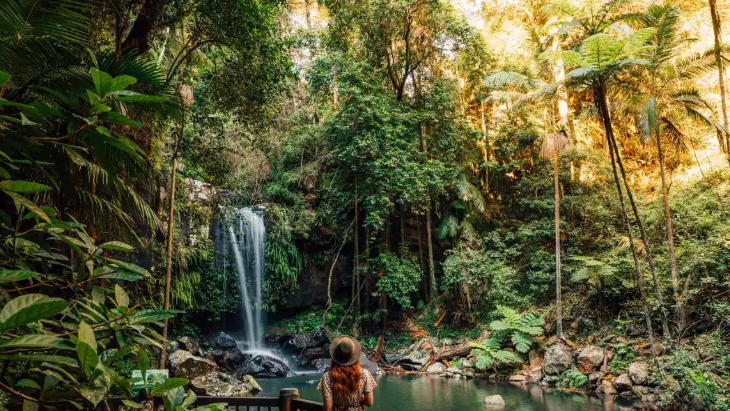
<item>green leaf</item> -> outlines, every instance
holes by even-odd
[[[79,341],[87,344],[95,351],[98,349],[97,344],[94,332],[92,328],[82,320],[79,325],[78,333],[78,337]]]
[[[127,294],[122,287],[117,284],[116,286],[115,284],[115,296],[116,302],[118,307],[128,307],[129,305],[129,298]]]
[[[0,86],[1,86],[7,82],[11,77],[7,72],[1,71],[0,72]]]
[[[148,354],[141,346],[138,350],[138,368],[140,369],[142,377],[146,384],[146,372],[150,364],[150,360]]]
[[[28,199],[21,195],[14,192],[6,191],[2,191],[13,199],[16,207],[24,207],[45,221],[50,223],[51,221],[50,217],[39,207],[34,203]]]
[[[130,85],[136,84],[137,79],[131,76],[126,75],[122,75],[113,78],[111,86],[108,92],[111,92],[125,89]]]
[[[118,260],[110,258],[105,259],[111,263],[127,271],[144,276],[145,277],[150,277],[150,273],[145,269],[137,265]]]
[[[168,309],[170,310],[153,310],[149,309],[147,310],[142,310],[134,314],[127,317],[130,324],[142,324],[146,323],[163,321],[163,320],[175,317],[176,315],[184,313],[184,311],[176,310]]]
[[[5,283],[20,281],[26,280],[40,275],[40,273],[28,270],[0,270],[0,284]]]
[[[99,358],[97,353],[95,349],[85,342],[79,341],[76,345],[76,351],[78,356],[79,364],[81,368],[86,376],[91,376],[94,371],[99,363]]]
[[[97,304],[103,304],[105,300],[105,292],[103,288],[96,286],[94,286],[91,293],[93,302]]]
[[[138,102],[153,103],[157,103],[168,102],[169,98],[162,96],[147,95],[143,94],[131,93],[130,94],[120,95],[114,97],[114,101],[123,102]]]
[[[16,388],[17,387],[28,388],[38,389],[36,390],[41,390],[41,389],[40,385],[36,382],[32,380],[28,379],[22,379],[15,383]]]
[[[105,397],[106,395],[106,389],[103,387],[80,387],[79,390],[83,397],[93,404],[95,408]]]
[[[52,355],[24,355],[16,354],[14,355],[0,355],[0,360],[17,361],[44,362],[48,363],[52,363],[62,365],[70,367],[78,367],[78,362],[71,357]]]
[[[105,274],[98,276],[98,278],[113,279],[121,280],[126,281],[136,281],[145,278],[137,274],[126,272],[117,271],[113,273]]]
[[[50,348],[70,350],[76,349],[75,347],[70,341],[56,337],[52,335],[34,334],[26,335],[11,339],[5,340],[0,340],[0,348],[6,349],[7,348]]]
[[[25,325],[29,323],[53,316],[65,310],[70,305],[67,301],[57,298],[51,298],[41,294],[28,294],[17,297],[6,304],[0,313],[0,332]]]
[[[96,92],[98,96],[103,97],[109,92],[112,86],[113,82],[113,78],[108,74],[97,69],[92,67],[90,70],[90,73],[95,86]]]
[[[156,383],[151,393],[153,395],[163,394],[176,388],[185,386],[188,382],[188,380],[184,378],[167,378],[163,384]]]
[[[114,111],[111,112],[103,113],[100,117],[105,120],[111,121],[121,125],[128,126],[135,128],[143,128],[143,122],[133,120],[122,114]]]
[[[123,242],[117,241],[110,241],[112,242],[107,242],[100,245],[99,247],[103,249],[115,251],[130,252],[134,252],[135,248]]]
[[[52,188],[43,184],[25,181],[11,180],[5,180],[0,183],[0,189],[13,192],[20,193],[38,193],[47,191]]]
[[[489,324],[489,328],[493,331],[503,331],[511,329],[512,327],[510,324],[504,321],[500,320],[495,320],[497,321],[493,321]]]

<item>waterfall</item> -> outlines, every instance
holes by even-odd
[[[264,338],[262,286],[264,266],[264,246],[266,234],[263,210],[250,207],[245,207],[238,210],[237,217],[237,224],[232,223],[227,227],[240,284],[241,306],[246,339],[245,342],[249,350],[256,350],[262,347]]]

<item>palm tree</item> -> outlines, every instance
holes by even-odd
[[[570,145],[570,141],[565,134],[565,130],[562,126],[559,132],[554,133],[544,139],[541,150],[541,154],[544,159],[553,159],[554,189],[554,196],[555,200],[554,211],[555,237],[556,296],[556,329],[558,339],[563,340],[562,316],[561,301],[561,284],[562,280],[561,267],[560,224],[560,201],[558,153]]]
[[[591,91],[606,135],[614,180],[634,262],[634,280],[642,299],[649,338],[653,351],[654,341],[648,301],[640,281],[641,274],[630,221],[627,215],[623,192],[625,188],[633,209],[634,215],[641,230],[645,245],[648,244],[632,195],[626,181],[626,176],[614,134],[609,108],[607,94],[608,88],[619,74],[629,68],[644,65],[647,61],[633,58],[646,49],[646,43],[656,30],[652,28],[644,28],[630,33],[619,39],[605,33],[592,34],[582,42],[579,51],[568,51],[564,53],[565,61],[576,67],[569,71],[567,82],[569,86],[579,86],[588,87]],[[659,302],[663,309],[664,306],[653,269],[653,262],[647,249],[651,269]],[[663,331],[668,336],[668,322],[662,309]],[[617,167],[621,169],[622,179],[618,176]]]
[[[721,23],[721,17],[717,8],[717,4],[716,0],[708,0],[713,28],[714,52],[718,75],[718,82],[720,90],[722,115],[723,119],[723,133],[725,136],[725,148],[730,163],[730,133],[728,133],[728,120],[726,96],[723,59],[721,53],[722,46]],[[724,145],[721,140],[721,147]]]
[[[708,67],[707,56],[715,54],[716,50],[711,50],[703,54],[681,59],[677,63],[676,68],[668,63],[678,58],[686,41],[681,40],[677,34],[679,18],[681,12],[678,8],[666,5],[650,5],[641,19],[644,26],[654,28],[656,32],[649,39],[650,47],[644,55],[648,62],[644,67],[648,75],[640,78],[639,84],[644,86],[646,91],[637,110],[640,125],[647,140],[654,139],[656,144],[662,189],[662,202],[664,214],[672,285],[677,312],[677,326],[680,336],[686,324],[686,315],[683,304],[674,245],[674,238],[665,169],[665,150],[662,139],[667,139],[680,151],[686,150],[685,137],[678,126],[680,119],[688,117],[701,123],[712,126],[721,134],[722,128],[703,113],[711,108],[694,89],[676,89],[677,79],[689,80],[704,72],[696,67]]]

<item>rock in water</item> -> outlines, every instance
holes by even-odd
[[[643,384],[647,382],[649,373],[649,368],[647,363],[638,361],[630,364],[628,368],[628,373],[631,379],[634,384]]]
[[[284,362],[277,358],[262,354],[253,355],[249,354],[244,354],[245,358],[243,364],[235,371],[235,375],[241,377],[245,375],[251,375],[255,377],[269,378],[282,377],[293,375],[292,371],[290,369]]]
[[[221,331],[215,338],[212,344],[216,349],[227,350],[237,348],[237,344],[235,340],[229,335]]]
[[[317,372],[322,373],[326,372],[331,366],[331,359],[320,358],[315,360],[310,363],[311,366],[317,370]]]
[[[199,344],[195,340],[188,336],[182,336],[178,340],[179,349],[187,351],[194,355],[198,356],[202,355],[202,351]]]
[[[369,359],[365,354],[361,354],[360,359],[361,369],[367,369],[374,377],[378,372],[379,368],[377,364]]]
[[[314,333],[309,337],[309,341],[307,343],[307,347],[313,348],[316,347],[323,347],[328,348],[330,343],[330,339],[326,329],[320,326],[319,330]]]
[[[223,397],[244,397],[250,395],[251,393],[261,391],[261,387],[252,376],[246,375],[239,379],[229,374],[217,372],[213,372],[196,378],[191,381],[191,389],[195,392],[200,395]]]
[[[544,361],[544,370],[547,375],[556,375],[572,366],[573,352],[569,346],[559,343],[549,347],[545,354]]]
[[[304,349],[298,357],[298,361],[300,365],[305,365],[317,359],[324,358],[330,358],[328,347],[320,346],[322,347],[308,347]]]
[[[597,394],[601,395],[611,396],[616,395],[616,390],[613,383],[611,381],[607,380],[603,380],[600,385],[596,391]]]
[[[594,371],[595,370],[602,365],[604,357],[604,350],[597,346],[589,345],[582,349],[579,354],[577,360],[577,364],[580,371],[585,373]]]
[[[438,373],[438,374],[442,373],[446,371],[447,367],[446,365],[440,362],[435,362],[435,363],[429,366],[426,371],[430,373]]]
[[[617,391],[622,392],[631,390],[633,385],[629,376],[629,375],[624,373],[624,374],[619,375],[616,379],[614,384],[617,390]]]
[[[282,351],[289,354],[294,354],[299,355],[307,346],[309,341],[309,337],[304,334],[294,334],[281,339],[280,341],[284,340],[281,344]]]
[[[484,400],[484,404],[489,408],[494,409],[501,409],[505,407],[505,403],[503,398],[499,395],[493,395],[491,396],[486,396]]]
[[[208,356],[209,359],[213,361],[222,368],[229,371],[234,371],[244,362],[246,358],[242,351],[237,348],[232,349],[224,351],[225,350],[216,350],[211,352]]]
[[[401,360],[399,364],[406,370],[418,371],[431,359],[431,355],[427,347],[427,341],[423,339],[413,344],[408,348],[407,353]]]
[[[173,375],[175,377],[185,378],[191,380],[218,370],[218,366],[214,362],[204,358],[193,356],[190,352],[183,350],[178,350],[170,355],[169,360],[170,367]]]

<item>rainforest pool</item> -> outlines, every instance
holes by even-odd
[[[504,410],[509,411],[618,411],[631,408],[631,402],[607,401],[585,395],[565,393],[557,390],[542,389],[539,385],[516,385],[506,382],[492,382],[480,380],[468,380],[419,375],[410,375],[404,376],[389,374],[375,378],[378,384],[374,393],[375,403],[372,411],[486,411],[483,401],[485,396],[498,394],[502,396],[506,404]],[[302,398],[321,401],[321,396],[316,387],[321,375],[315,374],[308,374],[303,376],[274,379],[258,379],[262,389],[258,396],[278,396],[279,390],[286,387],[297,388]]]

